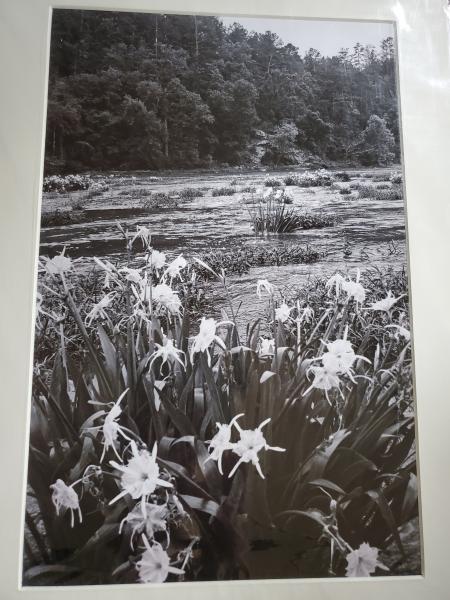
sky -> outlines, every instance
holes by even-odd
[[[391,23],[368,22],[285,19],[263,18],[221,17],[226,26],[238,22],[248,30],[263,33],[269,30],[277,34],[286,43],[290,43],[299,48],[300,54],[303,54],[311,48],[317,49],[325,56],[335,55],[342,47],[351,48],[358,42],[364,45],[371,44],[378,46],[381,40],[389,36],[394,36],[394,27]]]

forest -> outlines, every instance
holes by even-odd
[[[357,43],[352,49],[344,48],[335,56],[328,57],[311,48],[303,57],[292,44],[285,44],[275,33],[251,33],[237,23],[227,28],[217,17],[64,10],[56,9],[53,14],[50,63],[45,164],[46,174],[110,170],[140,170],[184,169],[234,166],[287,165],[323,166],[344,165],[385,166],[400,160],[400,152],[394,40],[390,36],[382,41],[379,48]]]

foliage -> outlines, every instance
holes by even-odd
[[[55,210],[46,212],[41,214],[41,227],[56,227],[65,225],[73,223],[80,223],[84,221],[87,215],[81,210],[63,210],[57,209]]]
[[[185,200],[190,200],[198,198],[203,196],[203,192],[199,189],[198,188],[186,187],[179,191],[178,195],[179,195],[180,199]]]
[[[264,185],[267,187],[281,187],[283,184],[281,180],[275,177],[267,177],[264,181]]]
[[[223,186],[225,187],[214,188],[212,191],[212,195],[213,197],[226,196],[231,196],[235,194],[236,192],[236,188],[229,186]]]
[[[385,120],[377,115],[371,115],[368,121],[367,126],[361,134],[359,139],[355,146],[354,152],[358,157],[361,164],[369,166],[376,165],[391,165],[395,158],[395,140],[393,134],[388,128]]]
[[[223,269],[227,275],[234,273],[242,274],[248,272],[251,267],[262,266],[278,266],[292,264],[308,264],[316,262],[322,257],[322,253],[314,248],[300,244],[284,244],[280,245],[255,245],[242,247],[231,250],[223,250],[213,249],[201,255],[202,262],[208,264],[214,272],[221,272]],[[200,265],[195,268],[203,280],[214,279],[215,275],[208,269]]]
[[[387,189],[381,189],[377,186],[369,185],[359,185],[357,189],[360,198],[372,198],[380,201],[387,200],[397,200],[402,199],[402,191],[400,186],[391,186]]]
[[[226,28],[217,17],[127,13],[56,9],[53,14],[46,142],[46,172],[67,172],[91,169],[162,169],[220,165],[253,164],[258,160],[254,149],[262,145],[264,159],[276,164],[289,163],[304,155],[326,162],[386,159],[392,151],[399,160],[398,113],[393,39],[387,37],[377,50],[358,44],[351,50],[327,57],[313,50],[301,56],[291,44],[285,43],[274,34],[251,32],[236,24]],[[372,114],[384,120],[396,143],[387,152],[374,149],[370,134]],[[355,139],[361,139],[357,149],[354,145]]]
[[[78,175],[70,175],[62,176],[58,175],[45,177],[43,183],[43,192],[54,192],[63,193],[71,191],[83,190],[87,190],[92,183],[92,179],[89,176],[77,174]]]
[[[143,204],[144,208],[150,210],[163,208],[168,209],[173,208],[178,206],[178,198],[174,194],[162,192],[154,192],[149,195],[145,200]]]
[[[350,174],[344,171],[340,171],[335,173],[334,174],[335,179],[342,182],[349,182],[351,179]]]
[[[277,166],[282,165],[297,164],[299,161],[297,142],[298,130],[295,124],[291,121],[286,121],[275,127],[272,133],[267,136],[267,140],[265,146],[265,153],[262,158],[263,163]]]
[[[333,226],[336,222],[336,217],[332,215],[305,213],[301,214],[294,208],[288,209],[281,193],[279,197],[272,191],[269,195],[253,198],[249,210],[250,216],[255,233],[289,233],[301,229],[309,229]]]
[[[35,364],[29,454],[29,500],[26,521],[24,584],[106,584],[144,581],[140,565],[147,557],[141,531],[151,549],[161,551],[176,571],[161,578],[192,580],[273,577],[283,568],[284,576],[349,575],[349,556],[366,542],[377,552],[394,542],[403,554],[400,527],[418,514],[411,365],[405,281],[394,274],[371,273],[355,280],[337,273],[329,282],[318,280],[290,303],[265,281],[269,320],[259,319],[243,333],[235,325],[236,310],[230,298],[225,323],[203,319],[199,330],[174,299],[199,267],[210,271],[227,293],[227,281],[201,260],[187,266],[180,257],[169,263],[148,246],[144,266],[134,271],[127,265],[99,263],[107,279],[107,290],[88,313],[78,308],[75,265],[64,255],[41,260],[36,328],[54,329],[58,340],[51,362]],[[141,529],[143,499],[128,494],[116,465],[128,466],[136,450],[144,458],[154,448],[160,483],[146,497],[148,511],[160,510],[164,516]],[[317,382],[322,363],[344,342],[347,366],[335,367],[336,382],[328,389]],[[251,462],[238,464],[238,441],[247,433],[262,431],[264,442]],[[231,443],[221,450],[221,467],[215,452],[217,424],[229,429]],[[388,310],[374,308],[394,280],[400,293]],[[65,335],[65,315],[70,315],[79,331],[79,348]],[[124,231],[128,252],[149,236],[141,229],[138,235]]]

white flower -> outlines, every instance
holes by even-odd
[[[272,193],[273,192],[273,188],[271,187],[267,187],[264,192],[263,194],[263,198],[265,199],[269,197]]]
[[[146,548],[140,560],[137,562],[136,567],[138,571],[140,581],[144,583],[163,583],[167,578],[169,573],[182,575],[185,572],[181,569],[170,566],[170,558],[159,543],[153,543],[151,547],[147,539],[143,534],[142,538]]]
[[[119,464],[114,461],[109,461],[112,466],[122,472],[121,479],[121,485],[123,489],[118,495],[111,500],[109,504],[113,504],[122,497],[128,494],[134,499],[143,499],[142,505],[143,511],[145,513],[145,505],[147,497],[154,492],[157,486],[166,487],[172,487],[171,483],[161,478],[159,468],[156,462],[157,450],[157,445],[155,441],[151,455],[147,450],[139,451],[134,440],[130,444],[133,456],[125,466]]]
[[[66,485],[63,480],[57,479],[55,483],[49,486],[52,490],[52,501],[56,509],[56,512],[59,516],[61,507],[64,510],[69,509],[71,513],[71,527],[74,527],[74,516],[76,510],[78,512],[79,522],[82,523],[82,515],[79,503],[79,498],[73,487],[78,481],[75,482],[69,486]]]
[[[243,416],[243,413],[235,416],[229,424],[216,423],[218,430],[214,437],[210,440],[209,445],[210,456],[206,459],[205,463],[209,460],[214,460],[218,462],[218,467],[220,474],[223,474],[222,465],[222,456],[225,451],[232,449],[234,445],[231,441],[231,436],[232,426],[239,417]]]
[[[329,295],[333,287],[334,287],[336,297],[339,296],[342,287],[346,280],[345,279],[341,274],[337,273],[336,274],[329,278],[325,285],[326,285],[326,288],[329,288],[329,293],[328,291]]]
[[[149,262],[152,267],[158,271],[159,270],[165,266],[166,256],[165,254],[156,250],[152,250],[152,251],[149,257]]]
[[[324,353],[321,358],[324,366],[329,370],[335,370],[336,373],[343,374],[348,374],[357,358],[362,358],[367,361],[369,360],[355,354],[351,344],[346,338],[347,330],[346,331],[343,339],[338,339],[332,342],[327,343],[326,345],[328,352]]]
[[[270,356],[274,354],[275,350],[275,340],[273,339],[262,338],[260,339],[259,350],[259,355],[262,356]]]
[[[292,307],[290,308],[287,304],[283,302],[279,307],[275,309],[275,319],[283,323],[287,321],[289,318],[291,310],[292,312]]]
[[[210,345],[214,342],[218,344],[221,348],[225,349],[225,345],[222,339],[216,335],[216,330],[218,323],[212,318],[208,318],[202,317],[200,324],[199,333],[193,339],[193,344],[191,350],[191,361],[196,353],[207,352],[208,364],[210,364],[211,358],[209,351]]]
[[[360,283],[355,281],[350,280],[346,281],[342,284],[342,288],[347,294],[348,298],[352,298],[358,303],[363,303],[365,299],[366,295],[365,289]]]
[[[141,506],[137,504],[120,523],[119,532],[121,533],[124,526],[131,528],[130,546],[133,550],[133,539],[136,533],[141,534],[145,531],[146,535],[149,539],[153,538],[155,533],[159,531],[166,531],[167,527],[166,519],[168,515],[168,510],[166,505],[160,505],[147,503],[145,509],[145,515]]]
[[[139,224],[136,228],[136,232],[134,236],[131,241],[131,246],[135,241],[138,237],[142,241],[143,245],[147,247],[150,246],[151,240],[151,232],[149,228],[145,226],[139,226]]]
[[[337,273],[330,278],[326,283],[326,287],[330,288],[329,293],[334,286],[336,297],[340,295],[341,290],[347,294],[348,299],[353,298],[358,303],[364,302],[366,296],[366,292],[363,286],[359,283],[360,277],[360,272],[358,268],[355,282],[351,279],[346,280],[343,276]]]
[[[271,450],[279,452],[285,452],[284,448],[269,446],[261,431],[263,427],[271,421],[271,417],[264,421],[254,430],[242,430],[236,421],[234,424],[240,433],[240,439],[237,443],[233,445],[232,451],[240,457],[239,459],[229,474],[229,479],[234,474],[241,463],[246,463],[251,462],[256,468],[259,474],[263,479],[265,478],[260,466],[258,454],[261,450]]]
[[[181,271],[186,268],[187,262],[184,258],[182,254],[181,254],[169,264],[164,274],[167,275],[172,279],[173,279],[179,276],[181,280]]]
[[[151,359],[149,365],[149,369],[151,368],[154,362],[158,358],[163,358],[160,368],[160,372],[162,372],[162,368],[165,363],[169,361],[170,362],[176,361],[181,364],[182,367],[185,368],[184,362],[180,359],[178,355],[184,355],[183,351],[176,348],[174,344],[172,339],[170,339],[164,335],[163,340],[163,345],[155,343],[157,350],[152,354]]]
[[[116,444],[119,434],[126,440],[130,440],[130,438],[125,434],[123,428],[116,422],[121,415],[122,411],[120,407],[120,403],[128,391],[128,387],[120,396],[111,409],[107,412],[102,426],[89,428],[93,430],[102,430],[103,438],[103,449],[100,461],[101,463],[103,461],[106,451],[110,448],[112,448],[119,460],[122,460],[116,449]]]
[[[396,298],[393,295],[391,291],[389,291],[387,297],[372,304],[367,310],[377,310],[382,311],[389,312],[390,310],[398,300],[405,296],[405,293]]]
[[[63,251],[61,254],[57,255],[51,259],[44,257],[45,262],[44,265],[45,270],[50,274],[56,275],[57,274],[61,275],[68,271],[72,268],[72,263],[71,259],[65,256]]]
[[[91,325],[93,320],[97,318],[97,317],[106,318],[105,310],[110,304],[116,294],[115,292],[110,292],[103,297],[100,301],[93,306],[91,310],[86,316],[85,322],[89,326]]]
[[[141,283],[142,279],[141,275],[138,269],[134,269],[126,267],[122,267],[119,271],[126,274],[125,279],[130,282],[137,284]]]
[[[387,571],[389,569],[379,561],[378,558],[379,549],[372,547],[366,543],[362,543],[359,548],[348,553],[346,557],[347,562],[346,573],[346,577],[367,577],[374,573],[377,567]]]
[[[340,389],[340,380],[336,370],[337,363],[326,366],[313,366],[309,367],[308,372],[313,372],[314,379],[311,385],[303,394],[303,396],[307,395],[312,389],[317,389],[325,391],[326,397],[329,403],[328,392],[329,391],[334,388]]]
[[[259,279],[257,282],[257,288],[256,293],[259,298],[263,297],[262,296],[262,292],[264,291],[268,293],[268,294],[272,296],[275,290],[275,289],[274,285],[270,283],[267,279]]]
[[[159,307],[162,307],[172,314],[178,314],[181,307],[181,302],[176,292],[167,284],[161,283],[152,288],[152,298],[154,302],[156,302]]]

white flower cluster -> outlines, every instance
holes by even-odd
[[[236,421],[243,416],[243,413],[234,417],[229,424],[216,423],[218,430],[214,437],[210,440],[209,445],[210,455],[207,460],[217,460],[219,472],[223,475],[223,469],[222,460],[224,452],[231,451],[239,458],[227,477],[232,477],[242,463],[247,463],[251,462],[256,468],[260,476],[265,479],[259,460],[259,453],[264,450],[271,450],[279,452],[285,452],[284,448],[269,446],[262,432],[262,428],[270,422],[270,418],[265,420],[255,429],[242,429]],[[231,442],[232,432],[233,425],[239,433],[240,439],[236,442]]]
[[[321,361],[321,365],[310,366],[307,372],[313,374],[314,378],[312,384],[303,394],[304,396],[314,389],[323,390],[329,403],[328,392],[334,388],[338,389],[342,396],[340,376],[346,375],[355,383],[353,368],[354,362],[358,359],[371,363],[368,359],[362,356],[356,355],[351,344],[347,339],[348,329],[346,327],[343,339],[338,339],[332,342],[327,342],[326,347],[327,351],[319,357],[313,359],[312,362],[317,361]]]

